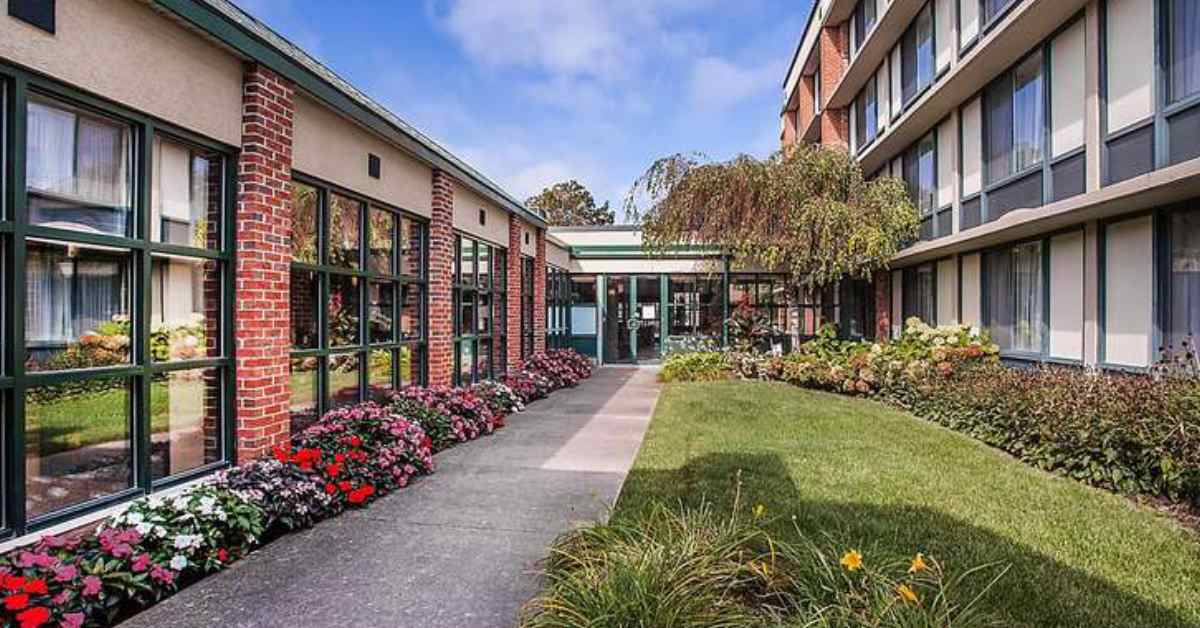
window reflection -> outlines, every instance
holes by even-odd
[[[155,377],[151,384],[151,441],[150,464],[152,479],[160,479],[196,469],[221,460],[220,397],[221,386],[219,369],[193,369],[168,372]]]
[[[219,222],[223,184],[222,160],[219,154],[191,147],[156,135],[153,147],[153,183],[151,191],[151,239],[156,242],[200,248],[219,249],[220,239]]]
[[[171,361],[219,357],[219,333],[220,273],[216,261],[176,256],[155,255],[152,259],[151,280],[151,329],[150,346],[152,358],[156,361]]]

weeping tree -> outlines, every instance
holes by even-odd
[[[902,181],[887,176],[867,181],[856,161],[846,151],[818,146],[796,146],[762,160],[743,155],[726,162],[712,162],[699,155],[678,154],[657,160],[635,183],[626,200],[626,211],[643,225],[645,247],[651,253],[662,252],[679,245],[702,245],[717,247],[744,263],[787,275],[794,284],[810,290],[829,285],[847,277],[864,278],[888,267],[889,260],[917,234],[919,218]]]

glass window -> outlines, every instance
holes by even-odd
[[[862,0],[856,5],[854,13],[854,24],[856,39],[855,51],[860,48],[871,31],[876,21],[876,0]]]
[[[868,82],[856,100],[855,106],[856,124],[856,148],[861,149],[873,142],[877,134],[878,126],[877,91],[876,80],[873,76]]]
[[[423,337],[422,310],[422,305],[424,301],[422,296],[423,290],[421,286],[416,284],[405,284],[402,288],[401,333],[404,340],[415,340]]]
[[[402,217],[400,223],[400,243],[401,263],[400,270],[401,274],[412,276],[422,276],[422,258],[424,225],[407,217]]]
[[[329,359],[329,407],[334,408],[357,404],[360,400],[360,353],[355,353],[331,355]]]
[[[675,275],[668,279],[668,335],[673,336],[698,336],[719,339],[723,334],[724,304],[721,297],[722,278],[699,275]]]
[[[318,329],[320,296],[318,275],[315,271],[301,270],[292,268],[290,278],[290,310],[292,346],[298,349],[310,349],[317,348],[319,343]]]
[[[986,25],[992,21],[1014,1],[1012,0],[982,0],[983,10],[983,21]]]
[[[986,255],[986,270],[988,302],[988,327],[992,339],[1002,350],[1029,353],[1041,353],[1043,349],[1042,337],[1043,319],[1043,259],[1041,242],[1031,242],[991,252]]]
[[[1167,4],[1168,18],[1168,40],[1169,100],[1172,104],[1200,93],[1200,4],[1194,0],[1169,0]]]
[[[1045,114],[1042,69],[1042,56],[1039,50],[1027,58],[1015,68],[987,87],[984,96],[985,133],[987,140],[987,174],[989,183],[994,183],[1038,165],[1043,161],[1043,150]]]
[[[913,316],[930,325],[936,324],[936,270],[934,264],[924,264],[919,266],[903,269],[902,303],[905,321]]]
[[[329,335],[331,347],[359,344],[360,340],[359,327],[360,281],[358,276],[331,274],[329,278],[330,286],[330,295],[328,311],[329,319]]]
[[[360,268],[360,252],[362,203],[335,193],[329,195],[330,234],[329,251],[329,264],[354,269]]]
[[[907,105],[926,87],[932,83],[934,76],[934,50],[932,12],[930,5],[926,4],[903,35],[901,39],[901,86],[902,104]]]
[[[292,259],[297,262],[312,264],[318,264],[319,203],[320,199],[319,191],[314,187],[293,180],[292,187],[292,237],[291,241]]]
[[[1170,214],[1168,246],[1170,258],[1168,288],[1168,319],[1165,326],[1165,344],[1174,351],[1182,351],[1186,345],[1194,355],[1197,351],[1197,339],[1200,335],[1200,210],[1191,209],[1187,211],[1177,211]]]
[[[221,460],[222,435],[220,422],[221,384],[220,370],[211,368],[171,371],[152,378],[150,398],[151,416],[151,439],[150,466],[152,479],[158,480],[197,469]]]
[[[316,421],[320,417],[319,394],[319,384],[321,357],[293,357],[290,361],[290,375],[289,380],[291,433],[298,433]]]
[[[220,318],[221,275],[217,261],[157,254],[152,257],[150,303],[151,326],[150,349],[154,361],[174,361],[220,357],[218,329]]]
[[[936,166],[935,161],[936,147],[934,135],[930,133],[924,137],[904,154],[903,161],[903,175],[911,197],[923,217],[932,213],[936,207]]]
[[[396,285],[392,283],[384,283],[372,282],[369,287],[368,316],[368,325],[371,344],[389,343],[394,341],[395,319],[395,297]]]
[[[212,249],[219,248],[221,235],[220,226],[224,175],[222,155],[209,150],[196,148],[156,135],[153,146],[153,184],[151,190],[151,211],[150,228],[152,241],[182,246]]]
[[[394,352],[390,350],[378,349],[370,352],[369,357],[370,364],[368,372],[368,394],[369,398],[378,402],[386,402],[394,390],[393,378],[394,372]]]
[[[34,95],[28,103],[26,173],[28,219],[30,224],[78,231],[125,236],[130,234],[132,207],[132,136],[131,125]]]
[[[369,209],[370,221],[369,231],[370,235],[370,241],[368,249],[369,259],[369,270],[374,273],[389,275],[394,274],[395,245],[396,229],[396,216],[392,212],[376,208]]]
[[[32,371],[78,369],[129,363],[131,342],[129,253],[80,244],[30,241],[27,247],[26,262],[26,369]]]

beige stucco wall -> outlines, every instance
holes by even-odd
[[[548,239],[547,240],[547,263],[554,266],[564,269],[569,269],[571,265],[570,253],[568,248],[559,245]]]
[[[962,274],[961,287],[962,292],[961,323],[978,327],[981,323],[981,298],[982,294],[981,279],[981,256],[978,252],[962,256],[961,270]]]
[[[302,94],[297,96],[294,135],[294,169],[298,172],[320,178],[382,202],[428,217],[431,213],[432,187],[432,172],[430,168],[382,139],[310,98]],[[375,179],[368,175],[368,152],[381,157],[381,178]]]
[[[719,260],[696,259],[643,259],[576,259],[571,261],[570,271],[576,273],[637,274],[672,273],[712,273],[721,271],[721,264]]]
[[[454,225],[455,229],[506,248],[508,244],[509,217],[506,212],[487,202],[481,197],[455,181],[454,194]],[[485,213],[485,220],[482,226],[479,220],[479,212],[482,208]]]
[[[24,65],[59,80],[202,135],[235,146],[241,142],[242,63],[237,57],[187,30],[142,3],[131,0],[71,0],[57,3],[56,34],[52,35],[8,16],[8,0],[0,0],[0,58]]]
[[[521,243],[521,255],[533,257],[536,256],[536,243],[537,229],[532,225],[522,220],[517,220],[521,230],[521,235],[520,239]]]
[[[937,324],[941,325],[956,324],[958,320],[958,262],[956,257],[938,261],[936,270],[937,294]]]
[[[608,230],[598,229],[593,231],[559,230],[551,228],[550,232],[557,238],[570,246],[592,246],[603,245],[640,246],[642,242],[642,235],[640,231],[628,230]]]
[[[1049,323],[1050,339],[1049,353],[1052,357],[1079,360],[1083,360],[1084,288],[1084,232],[1080,230],[1055,236],[1050,242],[1050,319]]]

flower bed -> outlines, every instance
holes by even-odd
[[[433,471],[433,453],[451,445],[489,433],[504,425],[505,415],[524,410],[524,396],[503,384],[487,382],[470,388],[404,388],[385,406],[370,402],[333,410],[295,436],[291,447],[277,447],[272,456],[221,472],[210,482],[194,486],[170,498],[152,496],[134,501],[125,511],[100,523],[95,533],[78,538],[44,536],[38,543],[0,555],[0,625],[20,628],[105,626],[171,594],[182,586],[221,569],[272,538],[308,526],[352,508],[366,507],[381,496],[407,486],[413,479]],[[573,352],[553,352],[537,361],[568,370],[575,381],[591,374],[590,363]],[[532,380],[541,376],[532,371],[517,378]]]
[[[1034,466],[1108,490],[1159,497],[1200,508],[1200,383],[1195,378],[1096,373],[1076,368],[1047,366],[1012,368],[999,364],[997,348],[976,330],[962,326],[932,328],[911,318],[899,340],[883,344],[842,342],[825,335],[787,356],[710,352],[669,358],[662,369],[665,381],[703,381],[733,377],[782,381],[804,387],[877,398],[913,411],[915,415],[965,433],[1005,451]]]

